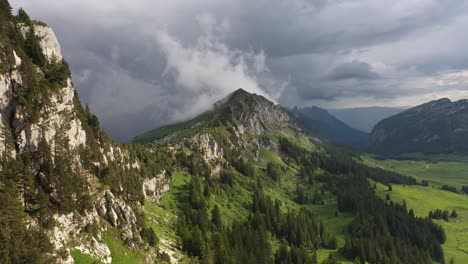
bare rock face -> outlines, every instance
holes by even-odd
[[[100,220],[95,210],[79,215],[72,213],[64,215],[54,215],[54,218],[56,225],[50,232],[51,241],[56,249],[65,249],[67,244],[73,241],[80,244],[75,248],[86,254],[90,255],[94,258],[104,263],[112,263],[111,253],[106,244],[97,240],[96,238],[92,237],[90,241],[88,239],[84,239],[80,234],[87,226],[98,225]],[[66,257],[59,262],[64,263],[75,263],[67,250],[68,253]]]
[[[97,241],[96,238],[93,237],[89,243],[90,247],[85,247],[87,246],[81,245],[80,245],[75,248],[79,250],[83,253],[91,256],[94,258],[99,260],[104,263],[112,263],[111,251],[105,243]]]
[[[81,122],[76,116],[74,105],[74,101],[75,91],[72,85],[71,79],[68,79],[66,87],[63,87],[58,93],[51,96],[50,101],[41,111],[39,122],[30,123],[23,109],[17,108],[14,115],[14,120],[10,120],[13,124],[18,146],[20,152],[35,151],[40,140],[43,134],[53,150],[54,138],[58,130],[63,130],[69,142],[71,148],[75,148],[82,144],[86,144],[86,133],[81,126]],[[40,43],[45,56],[50,60],[54,57],[58,60],[62,59],[60,45],[54,32],[50,27],[38,24],[34,25],[35,34],[41,38]],[[24,25],[22,31],[24,35],[30,28]],[[21,84],[19,77],[15,82]]]
[[[15,60],[15,64],[9,73],[5,74],[0,74],[0,129],[3,131],[0,134],[0,141],[4,143],[7,137],[8,139],[8,132],[10,125],[10,118],[14,110],[15,106],[12,102],[13,92],[22,82],[22,77],[18,70],[21,64],[21,60],[14,51],[13,53]],[[3,155],[5,152],[5,145],[1,143],[0,148],[0,155]],[[14,157],[16,153],[14,149],[12,149],[10,155]]]
[[[96,209],[99,215],[100,216],[108,221],[112,225],[119,228],[122,233],[122,238],[128,246],[133,247],[141,241],[138,228],[136,222],[136,217],[131,207],[121,200],[115,197],[110,191],[106,191],[102,197],[96,201]]]
[[[17,108],[15,112],[13,123],[17,140],[17,144],[20,152],[35,151],[43,135],[53,150],[54,148],[54,139],[59,130],[63,130],[71,148],[74,149],[81,145],[86,145],[86,133],[82,127],[81,121],[77,118],[74,109],[74,89],[71,85],[71,80],[68,80],[68,86],[63,88],[56,94],[52,95],[50,99],[51,103],[42,109],[39,121],[35,123],[30,123],[23,109]]]
[[[51,27],[41,24],[35,23],[34,28],[34,32],[40,39],[40,44],[43,50],[44,55],[49,59],[55,57],[58,61],[62,60],[61,48],[55,33]],[[21,24],[21,32],[24,36],[30,29],[30,27],[23,24]]]
[[[54,56],[58,59],[56,60],[61,60],[62,58],[61,50],[60,45],[54,32],[51,27],[40,25],[35,25],[34,30],[35,28],[35,34],[41,38],[41,46],[43,50],[45,56],[50,59]]]
[[[196,137],[195,140],[198,144],[200,149],[201,150],[205,161],[208,162],[213,162],[219,160],[223,158],[223,152],[222,148],[219,147],[218,143],[214,140],[212,136],[208,134],[201,134]]]
[[[21,60],[14,52],[15,64],[10,72],[0,76],[0,124],[1,128],[14,131],[14,140],[19,152],[24,152],[35,151],[43,134],[53,150],[54,138],[58,130],[64,131],[71,148],[75,148],[82,144],[86,144],[86,133],[81,126],[81,122],[76,116],[74,105],[74,101],[75,91],[69,78],[67,82],[67,85],[51,96],[48,103],[40,111],[40,119],[32,123],[25,109],[20,107],[13,96],[15,90],[22,89],[23,77],[18,69],[21,64]],[[41,45],[46,56],[50,59],[55,56],[58,60],[62,58],[59,44],[53,30],[49,27],[41,25],[35,25],[35,32],[41,39]],[[1,133],[0,140],[4,142],[7,133]],[[29,28],[23,25],[22,32],[25,33]],[[3,143],[0,149],[2,154],[4,153]]]
[[[191,138],[184,140],[182,145],[184,145],[193,151],[199,152],[202,156],[204,161],[209,167],[211,171],[211,174],[215,174],[219,172],[222,167],[226,164],[226,160],[224,158],[224,150],[219,146],[218,142],[214,139],[212,135],[204,133],[200,134],[197,134]]]
[[[290,115],[281,107],[274,104],[268,101],[262,102],[255,102],[260,100],[256,98],[254,99],[249,99],[246,101],[255,107],[251,107],[251,111],[243,112],[240,117],[240,121],[245,125],[245,130],[250,133],[257,135],[260,135],[271,127],[275,127],[281,124],[291,124],[292,120]]]
[[[171,176],[167,175],[166,171],[164,171],[152,178],[148,179],[148,178],[144,179],[142,186],[142,190],[145,197],[145,199],[152,200],[160,200],[164,194],[165,193],[169,191],[169,185],[170,177]]]

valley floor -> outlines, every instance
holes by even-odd
[[[468,163],[465,162],[468,158],[461,156],[424,156],[419,154],[406,157],[411,158],[417,157],[417,160],[405,159],[407,160],[378,160],[367,155],[360,157],[364,162],[369,165],[395,171],[403,174],[415,177],[419,180],[429,180],[429,187],[420,186],[392,185],[392,191],[388,191],[388,187],[378,183],[376,193],[384,199],[388,193],[392,201],[400,202],[401,203],[405,202],[408,208],[414,210],[415,215],[422,217],[428,217],[429,211],[438,209],[451,211],[455,209],[459,217],[453,218],[449,218],[448,222],[441,220],[434,220],[443,226],[447,237],[447,241],[443,245],[445,256],[447,263],[453,257],[456,263],[468,263],[468,195],[441,190],[440,187],[446,184],[457,188],[459,192],[462,185],[468,185]]]

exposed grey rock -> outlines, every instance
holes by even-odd
[[[57,60],[61,60],[62,58],[61,50],[60,45],[54,32],[51,27],[40,25],[36,25],[34,26],[35,32],[35,34],[40,37],[41,41],[41,46],[43,50],[44,54],[49,59],[55,56]]]
[[[86,144],[86,133],[82,127],[81,122],[76,116],[73,100],[74,96],[74,89],[71,85],[71,80],[68,80],[68,86],[61,89],[58,93],[51,96],[50,101],[50,105],[44,107],[41,111],[40,119],[34,123],[30,123],[29,119],[24,110],[17,106],[14,117],[13,124],[18,147],[20,152],[24,152],[35,151],[43,135],[46,141],[50,144],[52,150],[54,149],[55,141],[55,137],[59,130],[63,130],[71,148],[76,148],[80,145]]]
[[[86,254],[90,255],[104,263],[112,263],[111,252],[105,243],[99,242],[96,238],[92,237],[90,242],[79,235],[85,227],[89,225],[99,225],[99,218],[96,211],[85,212],[85,215],[79,215],[72,213],[64,215],[53,215],[54,219],[57,223],[55,227],[51,230],[49,235],[53,244],[56,249],[66,249],[67,244],[73,241],[80,243],[76,248]],[[64,259],[59,259],[59,263],[75,263],[67,250],[68,254]]]
[[[166,171],[162,171],[161,173],[152,178],[145,178],[142,185],[142,190],[145,197],[145,199],[152,200],[157,200],[161,199],[164,194],[169,191],[169,187],[170,177],[171,176],[167,175]]]
[[[61,48],[55,33],[51,27],[40,24],[34,23],[34,32],[40,39],[40,44],[43,50],[45,56],[50,60],[54,56],[57,60],[61,60],[62,58]],[[22,34],[25,35],[30,29],[30,27],[22,24],[21,29]]]
[[[94,237],[91,240],[89,248],[88,246],[82,245],[77,246],[76,249],[80,250],[82,253],[87,254],[93,257],[94,258],[99,260],[104,263],[112,263],[111,251],[105,243],[97,241]]]
[[[219,147],[217,142],[215,141],[211,135],[207,134],[202,134],[195,137],[195,141],[198,143],[199,147],[202,152],[204,159],[207,162],[211,162],[216,161],[222,158],[223,156],[223,152],[222,148]]]
[[[121,230],[122,238],[130,247],[134,247],[136,243],[140,242],[139,230],[136,221],[136,217],[131,207],[121,200],[113,195],[111,191],[106,191],[102,197],[97,200],[96,205],[96,209],[98,213],[101,217],[105,219],[112,225],[119,228]]]

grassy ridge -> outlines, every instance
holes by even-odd
[[[185,132],[183,131],[188,131],[192,133],[196,132],[198,126],[201,128],[203,123],[208,119],[210,113],[205,113],[195,118],[185,122],[169,125],[154,129],[137,136],[133,139],[133,143],[141,144],[150,143],[164,138],[168,136],[179,136]]]

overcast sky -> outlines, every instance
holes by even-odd
[[[120,141],[128,140],[137,134],[161,125],[187,119],[209,108],[214,102],[240,87],[252,92],[264,95],[270,99],[287,106],[307,106],[316,105],[327,108],[366,106],[410,106],[443,97],[454,99],[468,98],[468,4],[461,0],[403,0],[395,1],[371,0],[100,0],[9,0],[15,8],[24,7],[32,18],[44,21],[53,27],[59,39],[64,54],[71,66],[75,86],[81,98],[98,115],[105,130]]]

